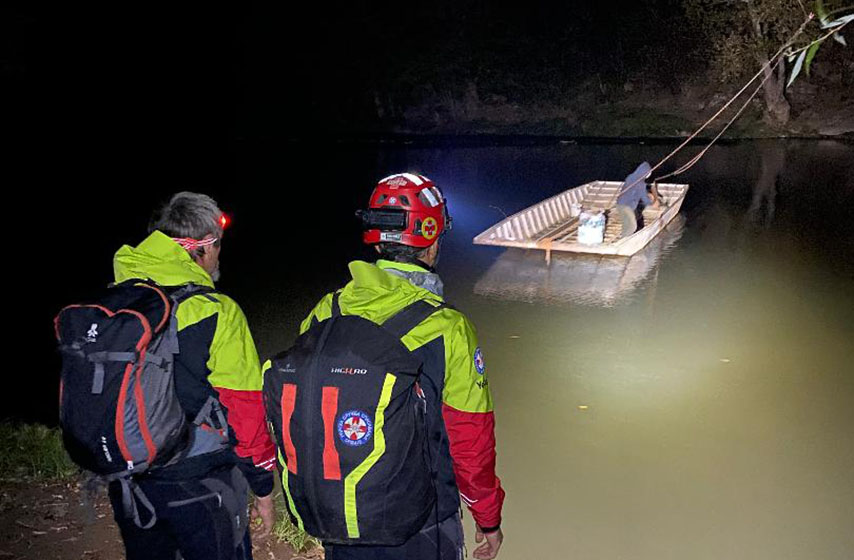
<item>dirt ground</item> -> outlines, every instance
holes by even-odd
[[[92,506],[86,505],[79,482],[57,483],[16,482],[0,482],[0,560],[120,560],[125,557],[120,535],[112,517],[112,511],[103,488]],[[299,556],[285,543],[279,543],[273,536],[266,539],[253,538],[253,555],[255,560],[316,560],[323,557],[319,549]]]

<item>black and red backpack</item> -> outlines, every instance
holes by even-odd
[[[328,543],[395,546],[402,544],[425,526],[436,506],[435,469],[429,447],[426,402],[418,383],[423,380],[421,359],[404,345],[400,337],[443,307],[422,300],[409,305],[381,325],[357,315],[341,315],[337,293],[333,296],[331,317],[312,326],[288,350],[274,357],[265,373],[263,391],[268,420],[272,425],[283,463],[282,478],[290,516],[310,534]]]
[[[190,422],[180,404],[174,387],[173,364],[179,349],[175,313],[179,303],[192,296],[211,293],[213,289],[192,284],[166,289],[150,281],[131,280],[110,287],[97,300],[67,306],[59,312],[54,322],[62,360],[60,387],[60,423],[65,449],[76,464],[107,482],[117,480],[122,483],[126,514],[144,529],[154,525],[156,517],[150,503],[133,481],[135,476],[174,463],[191,454],[214,451],[228,444],[227,423],[218,402],[208,402],[196,418]],[[151,513],[148,524],[141,524],[137,508],[137,500]]]

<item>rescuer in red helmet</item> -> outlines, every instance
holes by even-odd
[[[451,221],[444,198],[440,190],[431,180],[424,176],[410,173],[403,173],[390,176],[380,181],[372,193],[369,203],[369,209],[359,213],[366,228],[363,238],[366,244],[379,244],[390,243],[420,249],[430,248],[441,235],[451,228]]]
[[[426,403],[427,450],[435,483],[435,503],[426,523],[400,546],[359,542],[360,511],[371,511],[358,501],[380,498],[354,492],[352,503],[344,503],[340,518],[347,518],[347,533],[325,542],[327,560],[353,559],[426,560],[462,558],[464,543],[459,502],[464,501],[476,523],[475,541],[482,544],[472,553],[479,560],[495,558],[502,543],[501,516],[504,493],[495,471],[494,413],[486,366],[473,324],[460,312],[444,303],[441,280],[433,268],[439,256],[440,240],[452,227],[444,195],[430,179],[417,173],[400,173],[381,179],[371,195],[368,208],[357,213],[362,221],[364,242],[375,246],[381,257],[376,263],[355,261],[348,265],[353,279],[343,288],[322,298],[301,325],[301,334],[335,316],[357,315],[379,325],[393,323],[416,303],[426,309],[400,339],[422,366],[418,386]],[[391,439],[384,437],[382,417],[368,413],[357,419],[362,431],[352,433],[331,431],[325,441],[334,436],[337,453],[327,455],[334,462],[346,454],[367,452],[386,446]],[[349,475],[344,467],[338,476],[345,480],[361,480],[370,476],[373,453]],[[382,506],[383,516],[402,516],[412,509],[412,503],[389,505],[390,489]],[[287,504],[292,517],[302,522],[292,497]],[[325,503],[303,509],[328,511]],[[318,372],[319,381],[326,383],[329,372]],[[353,411],[348,410],[343,421],[352,423]]]

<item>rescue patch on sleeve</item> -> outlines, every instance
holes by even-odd
[[[475,368],[479,375],[483,375],[485,370],[485,364],[481,350],[478,346],[475,351],[473,356]]]

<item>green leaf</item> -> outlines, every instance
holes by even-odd
[[[841,34],[842,33],[834,33],[832,36],[834,40],[843,45],[843,46],[847,46],[847,44],[844,38]]]
[[[828,15],[823,5],[823,0],[816,0],[815,5],[815,12],[819,18],[820,23],[821,21],[822,27],[826,23]]]
[[[793,68],[789,81],[787,82],[786,87],[790,86],[800,72],[807,53],[807,51],[802,51],[798,57]]]
[[[813,59],[815,55],[821,44],[820,42],[814,42],[807,51],[807,54],[805,60],[805,67],[806,75],[810,77],[810,66]]]

